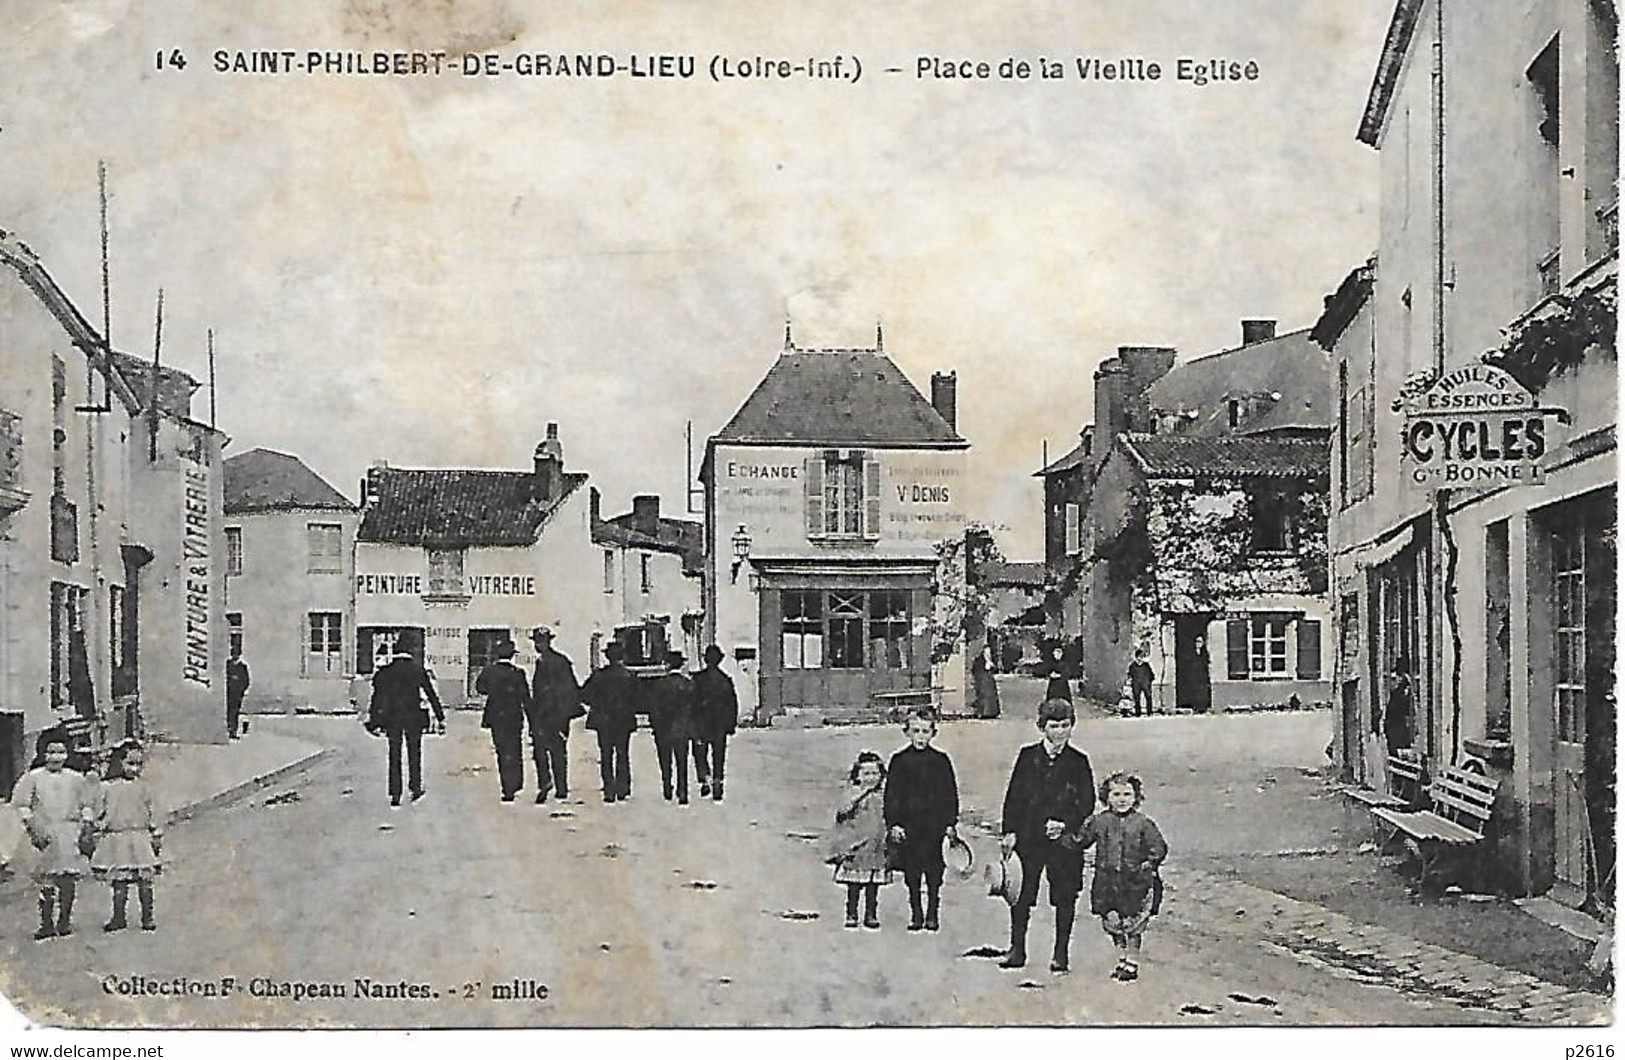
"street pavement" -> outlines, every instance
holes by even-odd
[[[842,928],[843,892],[821,862],[815,837],[827,824],[858,749],[896,750],[902,736],[894,726],[743,732],[730,745],[727,802],[664,803],[649,734],[634,737],[634,799],[607,807],[597,797],[595,744],[579,727],[571,742],[573,797],[567,805],[500,804],[490,742],[472,713],[456,712],[448,736],[426,740],[428,797],[393,811],[384,796],[384,742],[369,739],[352,719],[288,718],[273,729],[335,749],[305,772],[172,826],[157,892],[158,932],[102,933],[107,887],[84,886],[73,938],[33,943],[33,896],[22,879],[0,886],[0,990],[35,1021],[62,1026],[335,1026],[1286,1025],[1588,1024],[1605,1012],[1601,996],[1567,991],[1242,883],[1221,871],[1231,859],[1301,850],[1324,840],[1325,805],[1308,812],[1330,720],[1325,713],[1132,719],[1086,716],[1076,736],[1100,775],[1119,767],[1140,771],[1148,783],[1147,809],[1169,838],[1168,897],[1148,936],[1139,982],[1111,982],[1112,947],[1089,916],[1080,914],[1070,975],[1047,972],[1051,912],[1041,904],[1029,939],[1035,961],[1023,972],[1000,970],[989,956],[1007,942],[1007,913],[976,878],[946,887],[941,933],[908,933],[902,883],[882,889],[880,932]],[[959,768],[965,831],[982,863],[994,855],[999,801],[1017,747],[1037,737],[1027,718],[946,723],[938,740]]]

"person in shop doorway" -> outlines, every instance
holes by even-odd
[[[1387,748],[1390,754],[1412,746],[1414,740],[1413,719],[1413,691],[1408,658],[1402,656],[1395,660],[1390,680],[1389,692],[1383,712],[1383,719]]]
[[[655,680],[650,690],[649,715],[661,771],[663,795],[666,801],[672,801],[674,794],[679,805],[689,804],[689,782],[688,759],[693,732],[695,692],[693,682],[681,669],[685,660],[681,652],[669,651],[666,658],[667,673]]]
[[[402,798],[402,753],[404,748],[407,761],[407,783],[412,802],[421,799],[426,794],[422,777],[422,736],[430,727],[429,712],[424,705],[425,698],[434,715],[436,731],[444,731],[444,710],[430,675],[409,651],[399,649],[389,663],[375,672],[366,728],[371,733],[388,737],[388,792],[392,806],[399,806]]]
[[[226,665],[226,687],[228,736],[230,740],[239,740],[241,709],[246,692],[250,684],[250,672],[248,666],[241,656],[241,647],[233,647]]]
[[[994,719],[1000,716],[1001,710],[1000,696],[996,681],[993,649],[990,643],[985,643],[972,661],[971,670],[974,703],[973,716],[979,719]]]
[[[476,680],[476,692],[487,696],[480,725],[490,731],[497,762],[501,801],[512,804],[524,784],[523,743],[524,726],[533,709],[530,687],[523,671],[512,661],[518,651],[511,641],[504,641],[495,651],[496,661],[482,670]]]
[[[585,714],[581,701],[581,691],[570,659],[553,648],[553,632],[545,626],[532,630],[532,641],[537,654],[531,687],[532,711],[528,720],[538,781],[536,804],[546,803],[550,793],[562,800],[569,797],[567,765],[569,728],[572,720]]]
[[[714,643],[705,649],[703,669],[693,675],[695,706],[693,752],[700,797],[709,797],[718,802],[723,801],[727,740],[737,729],[738,700],[732,679],[720,669],[725,653]]]
[[[630,739],[637,726],[637,708],[642,691],[639,680],[624,664],[624,647],[613,642],[605,649],[606,665],[593,672],[583,687],[581,698],[590,707],[585,726],[596,733],[600,752],[600,771],[604,803],[628,800],[632,794],[629,754]]]

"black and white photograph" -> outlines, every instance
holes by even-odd
[[[1561,1028],[1523,1056],[1613,1057],[1616,815],[1618,4],[1613,0],[1187,0],[901,4],[746,2],[0,0],[0,1045],[96,1040],[77,1031],[1118,1028],[1125,1048],[1199,1048],[1231,1028],[1254,1050],[1360,1050],[1349,1028],[1451,1028],[1421,1048],[1481,1051],[1485,1028]],[[336,1053],[356,1036],[333,1032],[294,1047]]]

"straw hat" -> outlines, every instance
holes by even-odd
[[[988,885],[990,896],[1003,898],[1007,905],[1014,906],[1021,892],[1024,880],[1022,863],[1018,855],[1013,851],[1004,853],[998,863],[985,866],[984,878]]]
[[[971,847],[962,839],[955,835],[945,839],[944,861],[946,865],[954,871],[960,880],[968,880],[972,877],[975,860]]]

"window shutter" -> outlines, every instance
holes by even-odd
[[[804,471],[807,534],[810,538],[824,535],[824,463],[821,455],[815,455],[804,461]]]
[[[362,627],[357,630],[356,645],[356,665],[355,672],[359,675],[371,674],[373,670],[373,629],[369,627]]]
[[[1065,505],[1065,551],[1070,554],[1080,551],[1080,508],[1078,504],[1069,503]]]
[[[1230,680],[1247,680],[1250,674],[1249,659],[1249,622],[1245,619],[1231,619],[1226,622],[1227,656],[1227,672]]]
[[[1321,676],[1321,623],[1319,619],[1303,618],[1297,622],[1298,638],[1298,658],[1297,662],[1298,678],[1302,680],[1319,680]]]
[[[866,456],[863,459],[863,536],[868,539],[878,539],[880,535],[881,516],[880,509],[881,494],[880,489],[880,465],[877,459]]]

